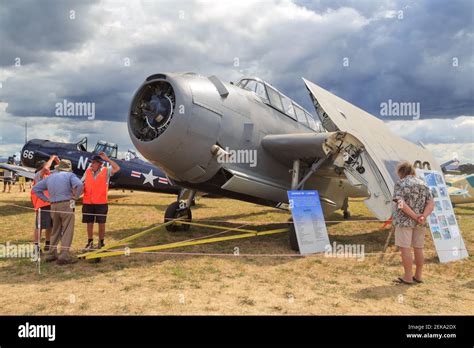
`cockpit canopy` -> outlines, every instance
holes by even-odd
[[[319,123],[316,122],[311,114],[298,104],[269,84],[258,78],[252,77],[250,78],[243,78],[236,84],[237,86],[255,93],[261,98],[263,102],[275,108],[295,120],[318,132],[322,131]]]
[[[118,145],[114,143],[111,143],[107,142],[100,140],[102,141],[98,141],[93,152],[99,154],[97,153],[103,152],[109,157],[113,158],[117,158],[118,149]]]

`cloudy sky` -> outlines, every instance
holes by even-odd
[[[394,132],[414,142],[421,141],[441,160],[449,160],[455,152],[462,161],[474,163],[474,6],[472,0],[460,1],[326,0],[192,1],[121,1],[38,1],[0,0],[0,156],[4,157],[20,150],[24,142],[24,123],[28,121],[28,138],[46,138],[58,141],[76,141],[87,135],[91,144],[100,138],[117,143],[122,151],[133,147],[129,139],[125,119],[133,93],[145,78],[153,73],[172,71],[192,71],[207,75],[215,74],[225,81],[235,81],[244,75],[256,75],[266,80],[313,112],[308,96],[301,79],[305,77],[384,120]],[[55,104],[64,100],[75,102],[95,102],[96,120],[89,120],[85,117],[63,117],[55,115]],[[421,118],[382,116],[380,104],[390,101],[419,103]]]

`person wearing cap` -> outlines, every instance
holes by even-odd
[[[56,261],[60,265],[68,264],[77,262],[76,258],[71,257],[70,250],[74,233],[74,224],[75,220],[74,213],[75,201],[81,194],[83,186],[81,181],[72,171],[72,165],[70,160],[60,160],[53,173],[38,183],[32,188],[37,197],[44,201],[49,201],[51,204],[51,213],[53,225],[50,249],[46,255],[46,262]],[[61,241],[61,251],[58,256],[58,245]],[[49,197],[45,196],[45,191],[48,191]]]
[[[84,184],[82,216],[82,222],[87,224],[87,229],[88,241],[85,248],[85,252],[94,249],[93,240],[93,233],[94,223],[98,223],[99,231],[99,235],[98,250],[104,246],[106,217],[107,217],[108,207],[107,194],[108,196],[108,187],[111,176],[120,171],[120,166],[114,161],[109,158],[103,151],[97,155],[93,155],[91,159],[91,164],[84,173],[82,180]],[[110,164],[110,166],[103,166],[103,162]]]
[[[49,251],[52,227],[52,220],[50,210],[50,201],[44,201],[37,197],[33,190],[31,190],[31,200],[35,209],[36,216],[35,221],[35,227],[33,237],[35,248],[39,250],[39,246],[41,238],[41,230],[45,229],[45,242],[44,251]],[[53,162],[59,163],[59,158],[55,155],[51,155],[48,161],[41,160],[36,165],[35,175],[33,181],[33,187],[51,174],[50,169]],[[44,191],[45,196],[49,196],[47,191]],[[41,209],[38,217],[38,209]]]

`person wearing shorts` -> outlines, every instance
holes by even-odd
[[[94,249],[93,238],[93,231],[94,223],[97,223],[99,228],[99,235],[98,250],[104,246],[106,219],[108,211],[107,194],[108,196],[108,188],[110,177],[119,171],[120,167],[103,152],[101,152],[97,155],[92,156],[91,161],[91,165],[86,170],[82,179],[84,186],[83,206],[82,211],[83,215],[82,222],[87,224],[87,229],[88,241],[84,250],[89,251]],[[103,167],[103,162],[107,162],[111,165]]]
[[[77,258],[72,255],[71,249],[74,233],[74,225],[75,217],[74,213],[75,201],[81,195],[83,186],[82,181],[72,172],[72,164],[70,160],[60,160],[52,174],[42,180],[33,187],[33,192],[40,200],[51,203],[51,214],[53,226],[50,249],[46,254],[45,261],[50,262],[56,261],[57,265],[63,265],[72,264],[78,262]],[[48,196],[46,194],[47,190]]]
[[[3,190],[4,194],[6,192],[10,193],[11,191],[11,187],[13,179],[13,172],[9,170],[5,169],[4,168],[3,175],[4,186]],[[9,160],[7,164],[11,164]],[[7,189],[7,185],[8,187],[8,192]]]
[[[402,262],[404,269],[404,276],[396,279],[395,283],[409,284],[422,283],[422,272],[424,261],[423,249],[426,230],[425,224],[427,216],[433,211],[434,205],[434,201],[429,188],[424,181],[416,177],[414,167],[408,162],[403,161],[397,166],[397,173],[400,179],[395,185],[393,199],[396,204],[396,208],[393,221],[395,228],[395,244],[400,248]],[[414,248],[414,253],[416,268],[415,275],[412,270],[413,262],[411,248]]]
[[[92,223],[105,224],[106,222],[108,210],[108,204],[106,203],[104,204],[83,204],[82,214],[83,212],[82,222],[87,224]]]
[[[39,249],[39,246],[41,238],[41,231],[45,229],[45,239],[44,252],[49,251],[52,229],[52,220],[50,208],[50,202],[41,200],[32,190],[31,193],[31,199],[36,212],[35,219],[35,225],[33,237],[35,248]],[[50,169],[53,161],[59,162],[58,156],[52,155],[48,161],[41,160],[36,165],[36,169],[33,183],[33,187],[40,182],[45,179],[51,174]],[[49,197],[47,190],[44,194]]]

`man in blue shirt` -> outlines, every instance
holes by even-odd
[[[61,265],[73,263],[77,262],[77,259],[71,257],[69,253],[73,238],[75,217],[74,214],[75,199],[78,199],[81,194],[83,186],[81,181],[72,171],[72,166],[70,160],[61,160],[56,167],[56,171],[45,179],[36,184],[33,188],[34,193],[42,200],[51,202],[51,215],[53,222],[53,227],[51,239],[50,249],[46,256],[46,263],[57,260],[57,264]],[[61,251],[59,257],[57,252],[59,240],[61,243]],[[47,189],[49,197],[44,194]]]

